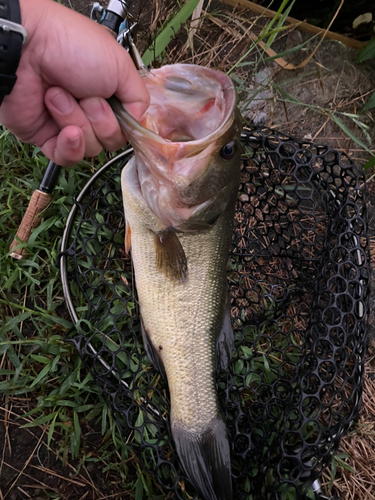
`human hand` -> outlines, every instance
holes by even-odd
[[[17,81],[10,95],[6,96],[0,108],[0,122],[22,141],[38,145],[47,157],[59,165],[68,166],[74,165],[85,156],[96,156],[103,148],[114,151],[125,145],[126,140],[110,107],[105,99],[114,94],[119,98],[128,112],[137,120],[149,106],[149,95],[129,56],[104,27],[83,16],[64,7],[51,0],[20,0],[22,23],[28,33],[28,40],[23,49],[17,73]]]

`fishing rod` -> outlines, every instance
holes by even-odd
[[[26,211],[23,217],[17,232],[10,246],[11,256],[16,259],[20,259],[24,258],[26,254],[26,250],[25,246],[18,246],[22,243],[23,244],[27,243],[30,237],[32,230],[36,228],[40,225],[42,218],[42,214],[44,210],[50,203],[52,195],[52,191],[56,183],[61,167],[50,160],[45,173],[38,189],[34,191],[31,197]]]
[[[18,259],[24,258],[27,252],[25,246],[29,239],[33,230],[40,225],[42,218],[43,212],[51,201],[53,189],[55,186],[62,166],[50,161],[39,187],[33,192],[28,205],[17,232],[10,246],[11,257]],[[128,4],[123,0],[110,0],[107,8],[105,9],[96,1],[93,6],[89,17],[95,21],[104,26],[130,54],[137,69],[142,69],[144,66],[140,55],[135,46],[132,35],[137,25],[133,17],[130,13]]]

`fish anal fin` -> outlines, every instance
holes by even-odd
[[[129,222],[126,221],[125,234],[125,251],[128,255],[129,254],[131,246],[131,230]]]
[[[187,277],[188,272],[187,259],[184,250],[176,233],[170,230],[167,230],[161,233],[155,233],[154,237],[154,241],[156,256],[156,265],[158,270],[171,280],[184,281]]]
[[[144,326],[142,318],[140,318],[142,336],[145,349],[147,355],[149,359],[155,368],[166,378],[166,375],[164,365],[156,349],[152,343],[148,333]],[[159,346],[160,351],[164,346]]]
[[[172,422],[172,432],[179,458],[184,469],[190,481],[194,486],[198,492],[198,496],[208,500],[232,500],[232,486],[231,473],[230,450],[225,423],[219,414],[217,418],[213,418],[208,428],[201,432],[195,432],[186,428],[177,422]]]
[[[230,309],[230,304],[229,297],[228,295],[226,307],[224,309],[224,313],[222,325],[221,330],[217,338],[216,343],[216,363],[217,371],[226,371],[228,367],[231,360],[234,346],[234,336],[231,322]]]

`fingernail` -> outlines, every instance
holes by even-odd
[[[143,103],[138,102],[134,102],[132,103],[127,103],[123,105],[125,109],[131,116],[137,120],[139,120],[145,111],[145,104]]]
[[[72,111],[73,107],[73,105],[71,99],[66,93],[62,92],[61,92],[51,99],[51,103],[56,109],[56,110],[62,114],[68,114]]]
[[[102,100],[99,98],[89,98],[91,99],[87,99],[81,103],[81,106],[86,114],[90,120],[95,121],[99,121],[103,119],[104,113],[103,105],[102,104]]]
[[[71,146],[73,149],[77,149],[80,145],[80,140],[81,140],[80,136],[77,136],[73,138],[68,139]]]

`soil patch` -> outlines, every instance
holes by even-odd
[[[133,497],[121,488],[118,476],[110,471],[103,472],[103,465],[99,459],[99,450],[103,440],[100,430],[82,426],[85,454],[84,464],[77,461],[67,460],[69,449],[61,450],[59,443],[61,436],[57,431],[54,435],[50,448],[47,444],[47,428],[34,427],[22,428],[32,419],[22,416],[29,410],[36,406],[34,401],[23,398],[8,398],[0,397],[0,440],[2,444],[0,468],[0,498],[10,500],[25,500],[31,498],[35,500],[49,500],[54,497],[63,500],[76,500],[80,499],[97,500],[108,498],[127,500]],[[60,455],[55,454],[60,448]]]

